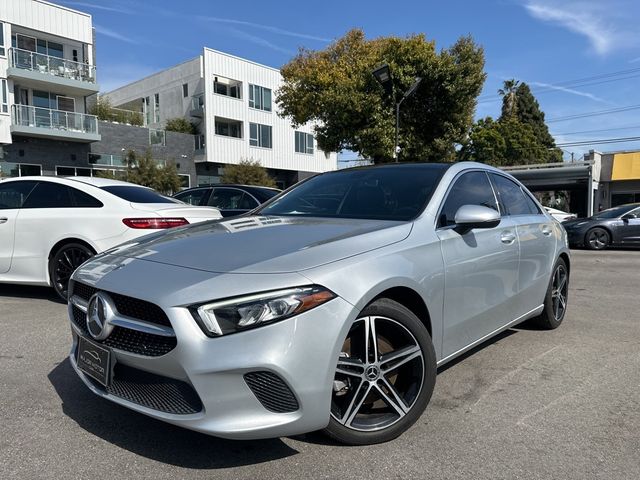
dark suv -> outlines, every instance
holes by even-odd
[[[227,217],[236,216],[252,210],[281,192],[274,188],[243,185],[225,184],[223,185],[214,185],[194,187],[180,192],[174,195],[176,199],[189,204],[199,206],[211,206],[219,209],[223,217]]]

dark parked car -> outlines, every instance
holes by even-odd
[[[177,193],[174,198],[189,204],[199,206],[213,206],[219,209],[223,217],[230,217],[239,215],[252,210],[281,192],[279,189],[257,186],[226,184],[224,185],[214,185],[195,187]]]
[[[568,234],[570,246],[583,246],[595,250],[601,250],[611,245],[632,246],[640,246],[640,203],[633,203],[619,206],[599,212],[591,217],[567,221],[562,223]]]

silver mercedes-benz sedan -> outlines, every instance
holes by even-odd
[[[130,409],[190,429],[227,438],[250,439],[292,435],[322,429],[336,440],[349,444],[367,444],[392,440],[412,425],[427,407],[435,384],[436,368],[502,331],[529,318],[549,330],[560,325],[566,313],[570,263],[566,232],[513,177],[480,163],[383,165],[325,173],[303,182],[243,217],[181,227],[126,244],[94,257],[73,273],[69,309],[73,339],[70,361],[80,378],[94,393]]]

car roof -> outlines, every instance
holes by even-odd
[[[252,189],[263,190],[268,190],[280,192],[281,190],[277,188],[256,185],[236,184],[218,184],[208,184],[192,187],[188,189],[182,191],[190,190],[198,188],[228,188],[226,187],[234,188],[238,188],[250,190]]]
[[[27,180],[34,181],[52,181],[58,183],[69,185],[73,185],[76,183],[81,183],[97,187],[112,186],[131,186],[143,188],[149,188],[136,184],[123,181],[97,177],[88,177],[76,176],[72,177],[50,176],[46,176],[27,176],[4,178],[0,180],[5,181],[23,181]]]

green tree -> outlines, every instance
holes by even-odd
[[[533,129],[530,125],[523,123],[512,117],[495,121],[490,117],[478,121],[472,128],[469,135],[469,141],[461,148],[460,155],[461,160],[471,160],[496,166],[507,166],[538,163],[548,155],[548,150],[538,142]]]
[[[290,119],[295,127],[310,122],[316,123],[315,132],[319,147],[326,151],[352,150],[377,162],[389,161],[393,158],[395,121],[395,104],[418,76],[424,78],[416,92],[403,103],[400,122],[400,158],[404,161],[440,161],[453,159],[455,155],[455,144],[463,141],[472,122],[476,100],[485,79],[483,50],[469,37],[462,37],[451,47],[438,52],[433,41],[427,41],[423,34],[401,37],[383,37],[367,40],[362,30],[354,29],[321,51],[301,50],[297,56],[281,69],[283,83],[277,94],[281,115]],[[391,68],[392,94],[388,96],[371,74],[377,66],[386,63]]]
[[[221,179],[221,183],[226,184],[236,184],[255,185],[269,187],[275,187],[276,183],[259,161],[247,160],[241,160],[240,164],[229,164],[224,166],[224,173]]]
[[[502,109],[501,114],[501,118],[507,118],[517,114],[517,103],[516,96],[520,81],[513,79],[505,80],[502,88],[498,90],[498,94],[503,97]]]
[[[180,190],[181,186],[181,180],[174,164],[161,165],[152,158],[151,152],[148,148],[144,155],[140,155],[132,150],[128,151],[126,156],[127,168],[124,177],[126,181],[149,187],[164,194],[172,194]]]
[[[195,124],[192,123],[181,117],[176,117],[178,118],[173,118],[166,121],[165,130],[170,131],[195,135],[199,132]]]

